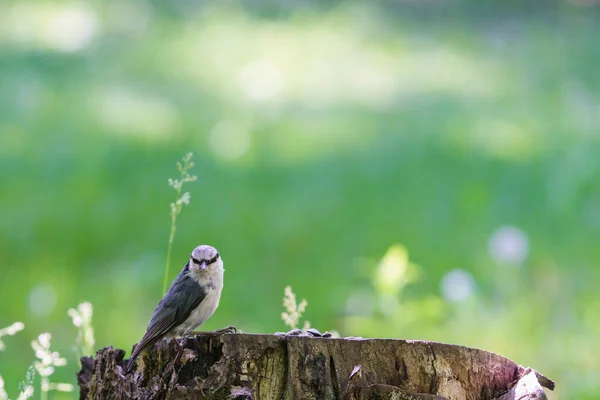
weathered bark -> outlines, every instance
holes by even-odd
[[[163,341],[137,359],[137,370],[126,374],[125,351],[109,347],[99,350],[95,359],[82,357],[82,368],[78,375],[81,399],[366,399],[433,399],[472,400],[546,399],[540,384],[553,390],[553,382],[532,370],[524,368],[501,356],[481,350],[433,342],[383,339],[343,339],[245,334],[226,334],[219,336],[206,335],[190,337],[183,340],[184,353],[179,362],[174,363],[178,350],[176,343]]]

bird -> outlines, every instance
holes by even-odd
[[[214,247],[207,245],[200,245],[193,250],[188,261],[173,282],[167,292],[157,306],[149,323],[146,332],[134,349],[127,365],[127,372],[131,371],[136,360],[142,352],[162,339],[190,336],[194,329],[203,323],[214,313],[218,306],[223,286],[223,261],[219,253]],[[235,332],[235,328],[231,326],[214,332],[216,333]],[[181,356],[182,347],[178,344],[180,350],[177,359]]]

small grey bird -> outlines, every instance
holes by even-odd
[[[194,249],[188,261],[156,308],[147,328],[146,333],[135,348],[127,365],[127,371],[130,371],[137,357],[145,350],[163,338],[170,338],[189,335],[198,326],[207,320],[214,312],[218,306],[223,285],[223,263],[219,253],[216,249],[208,245],[201,245]],[[232,326],[216,332],[226,332],[236,331]]]

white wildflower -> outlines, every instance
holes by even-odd
[[[76,342],[76,351],[79,357],[86,355],[92,355],[95,346],[94,331],[92,327],[93,305],[88,302],[83,302],[77,306],[77,309],[69,309],[68,314],[72,319],[73,325],[78,328],[78,334]]]
[[[302,315],[306,309],[308,302],[304,299],[298,304],[297,304],[295,295],[292,290],[291,286],[286,286],[284,290],[284,294],[283,305],[287,312],[281,312],[281,317],[285,324],[292,329],[296,328],[299,322]],[[310,328],[310,323],[306,320],[303,327],[306,331],[306,329]]]
[[[1,375],[0,378],[0,400],[8,400],[8,395],[5,389],[4,388],[4,381]]]
[[[24,388],[24,389],[19,395],[17,399],[18,400],[26,400],[32,397],[34,393],[34,389],[33,386],[29,385]]]
[[[38,360],[34,361],[34,365],[35,369],[40,376],[42,397],[46,399],[46,393],[51,390],[55,390],[53,384],[51,384],[49,378],[55,371],[54,367],[66,366],[67,360],[61,357],[58,352],[53,352],[50,350],[51,340],[51,333],[43,333],[39,335],[37,340],[32,341],[31,345],[35,353]],[[24,395],[26,395],[26,390],[23,391]],[[62,388],[66,388],[66,386],[61,386]],[[63,384],[55,384],[59,386]]]
[[[21,322],[16,322],[14,323],[8,327],[1,329],[0,330],[0,351],[3,351],[5,349],[5,345],[1,339],[3,336],[13,336],[18,332],[24,329],[24,324]]]

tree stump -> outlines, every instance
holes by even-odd
[[[555,383],[533,370],[521,367],[507,358],[485,351],[459,346],[433,342],[385,339],[331,338],[256,334],[226,334],[218,336],[208,334],[189,337],[181,340],[184,350],[179,360],[175,363],[178,350],[177,343],[161,341],[137,360],[137,368],[130,373],[126,372],[125,351],[108,347],[101,349],[94,358],[84,357],[78,377],[81,399],[308,399],[431,399],[472,400],[547,399],[541,385],[552,390]]]

